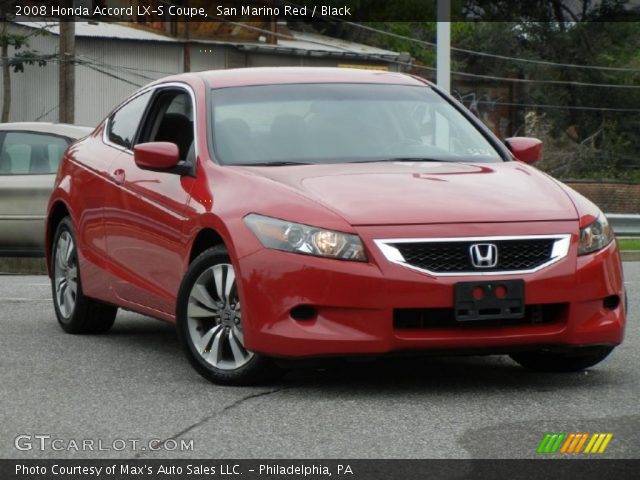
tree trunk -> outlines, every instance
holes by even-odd
[[[5,41],[2,46],[0,54],[2,58],[3,95],[3,99],[2,112],[0,122],[5,123],[9,121],[9,117],[11,105],[11,85],[10,68],[8,54],[8,45]],[[6,35],[6,24],[4,25],[2,36]]]

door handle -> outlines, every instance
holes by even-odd
[[[125,182],[125,171],[122,169],[117,169],[112,173],[112,177],[116,183],[116,184],[121,185]]]

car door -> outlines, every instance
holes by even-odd
[[[44,251],[44,221],[48,198],[51,193],[60,158],[71,141],[65,137],[45,133],[26,131],[1,131],[0,136],[0,255],[42,255]]]
[[[183,233],[186,217],[191,182],[176,171],[154,171],[137,167],[132,150],[136,143],[163,141],[177,144],[184,164],[195,162],[193,117],[194,106],[193,97],[187,87],[171,86],[154,90],[139,127],[134,135],[135,140],[116,157],[111,167],[115,188],[110,190],[108,201],[109,208],[105,213],[105,222],[108,256],[117,273],[113,289],[121,300],[167,314],[173,315],[175,300],[183,273],[187,245]]]

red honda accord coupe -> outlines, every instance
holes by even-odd
[[[62,328],[69,333],[101,333],[112,327],[118,307],[175,323],[187,357],[198,372],[216,383],[243,384],[268,380],[286,358],[374,356],[393,352],[507,354],[526,368],[547,371],[575,371],[599,363],[623,340],[626,304],[619,251],[605,216],[589,200],[528,164],[540,157],[540,141],[515,137],[503,143],[457,102],[427,81],[404,74],[329,68],[265,68],[188,73],[160,80],[136,92],[105,119],[90,136],[69,148],[61,164],[48,208],[46,247],[56,315]]]

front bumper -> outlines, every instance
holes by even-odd
[[[278,357],[298,357],[381,354],[399,351],[462,351],[505,352],[538,347],[567,347],[591,345],[617,345],[623,341],[625,321],[625,304],[621,262],[615,242],[595,254],[578,257],[575,221],[521,224],[405,226],[401,227],[359,227],[358,232],[366,246],[370,262],[362,263],[327,259],[262,249],[238,260],[239,286],[242,300],[244,333],[247,348],[266,355]],[[573,233],[568,257],[554,264],[531,274],[449,277],[436,277],[389,262],[375,246],[373,239],[402,237],[492,236],[498,229],[500,235]],[[460,324],[446,319],[453,307],[455,283],[463,281],[513,279],[525,279],[525,303],[528,308],[527,318],[517,324],[498,322]]]

